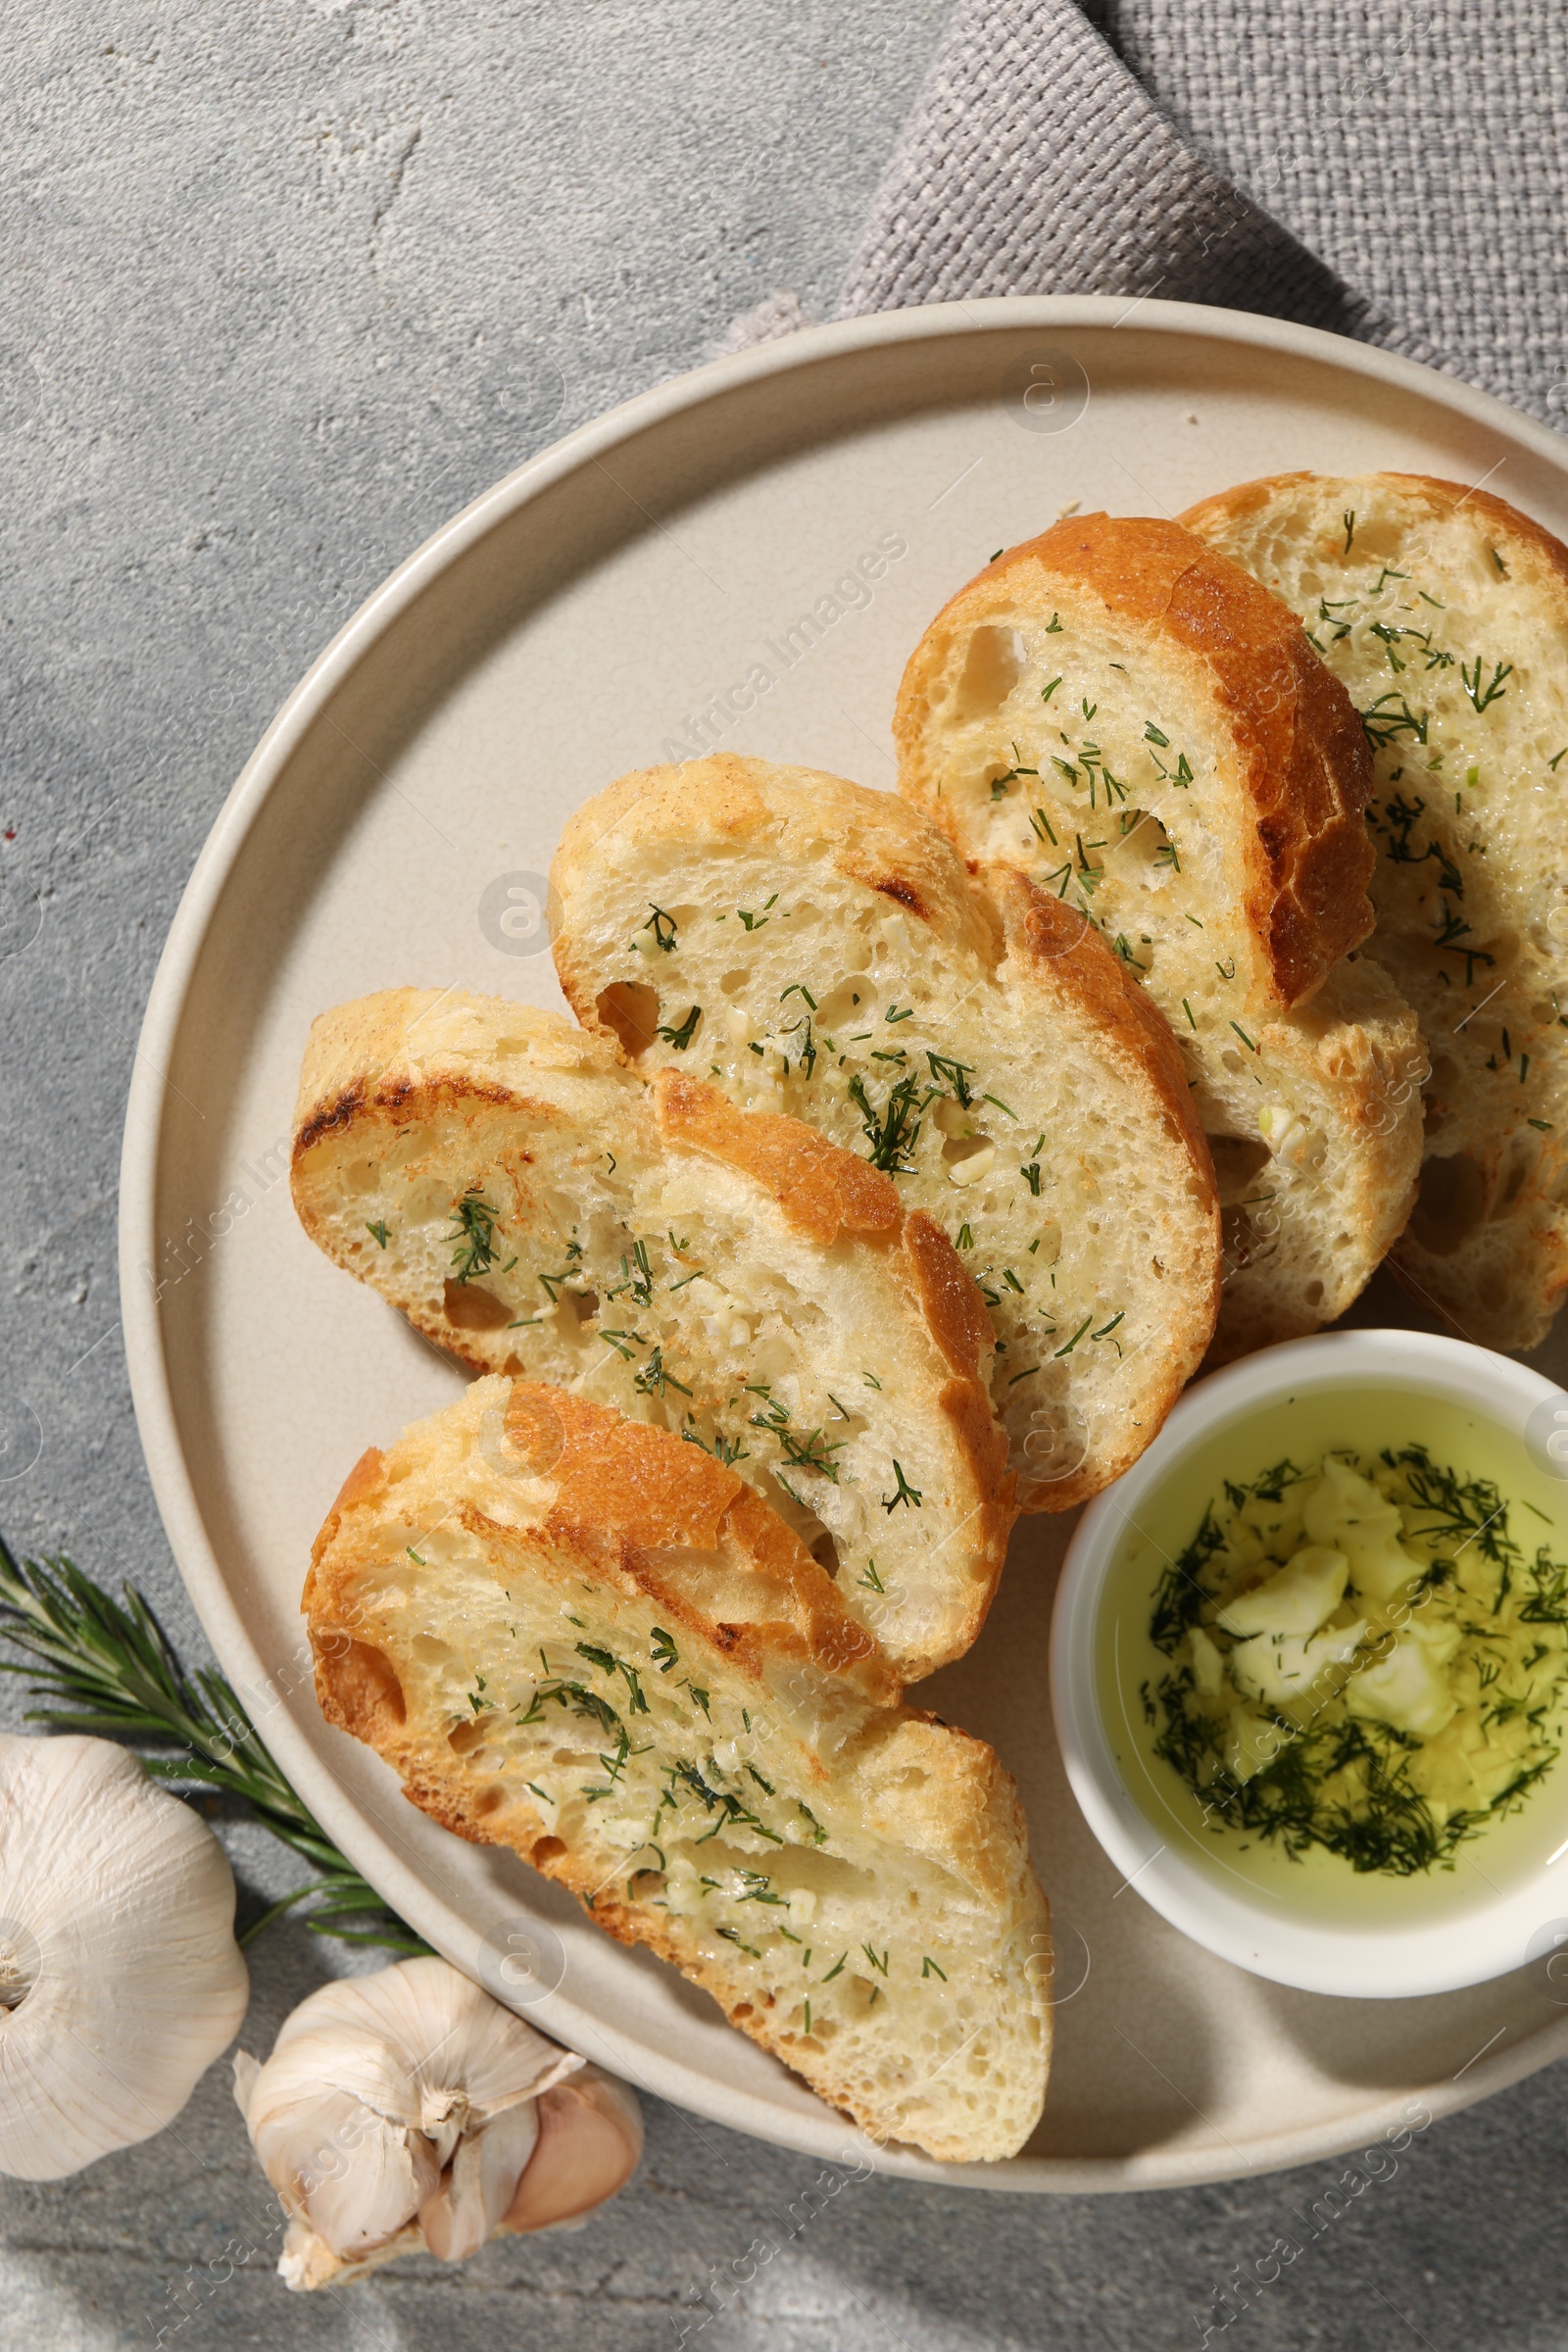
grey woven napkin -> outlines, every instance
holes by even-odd
[[[962,0],[880,188],[843,292],[843,314],[987,295],[1103,291],[1209,303],[1289,318],[1376,342],[1462,376],[1557,424],[1568,422],[1568,253],[1563,199],[1568,170],[1568,12],[1536,0],[1435,0],[1412,10],[1326,0]]]

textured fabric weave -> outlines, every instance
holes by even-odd
[[[1344,0],[962,0],[877,195],[841,301],[845,314],[984,295],[1100,292],[1211,303],[1297,319],[1372,341],[1456,373],[1558,424],[1568,420],[1568,258],[1562,198],[1568,174],[1568,14],[1525,0],[1436,0],[1422,9],[1371,11]]]

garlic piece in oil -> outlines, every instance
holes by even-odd
[[[0,2173],[30,2180],[64,2179],[112,2151],[149,2138],[181,2112],[202,2073],[237,2032],[247,2005],[249,1977],[233,1936],[234,1882],[221,1846],[189,1805],[158,1788],[124,1747],[96,1738],[0,1736]]]
[[[291,2218],[278,2269],[288,2286],[305,2290],[359,2276],[402,2254],[426,2250],[446,2260],[465,2260],[498,2230],[526,2231],[573,2222],[619,2189],[635,2169],[643,2143],[640,2114],[629,2090],[549,2040],[441,1958],[425,1957],[321,1986],[287,2018],[265,2065],[242,2053],[235,2060],[235,2090],[256,2153]]]

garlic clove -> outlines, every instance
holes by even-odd
[[[537,2099],[494,2118],[477,2136],[480,2167],[485,2238],[497,2230],[515,2196],[523,2174],[537,2149],[541,2129]]]
[[[234,2060],[235,2093],[259,2159],[291,2215],[309,2224],[339,2256],[357,2255],[391,2236],[438,2182],[439,2169],[427,2144],[402,2126],[372,2114],[354,2093],[333,2087],[309,2062],[317,2037],[304,2037],[288,2055],[303,2054],[305,2065],[272,2073],[239,2052]]]
[[[574,2220],[616,2193],[635,2172],[643,2146],[643,2123],[635,2095],[622,2083],[589,2064],[582,2072],[543,2092],[538,2102],[539,2142],[500,2226],[514,2233],[538,2230]]]
[[[111,2151],[149,2138],[180,2113],[201,2075],[236,2033],[248,2000],[248,1973],[233,1936],[234,1884],[223,1850],[193,1809],[154,1786],[134,1757],[114,1742],[77,1735],[39,1738],[0,1734],[0,2173],[37,2180],[65,2178]]]
[[[444,2170],[434,2193],[418,2208],[417,2223],[426,2248],[440,2259],[453,2262],[466,2259],[484,2243],[487,2235],[480,2180],[481,2162],[478,2134],[459,2141],[450,2165]]]
[[[429,2250],[442,2259],[456,2262],[473,2253],[495,2232],[516,2192],[522,2175],[541,2136],[536,2105],[531,2102],[506,2110],[461,2142],[436,2193],[419,2208],[419,2224]]]
[[[427,2144],[399,2126],[365,2114],[361,2104],[346,2093],[322,2093],[312,2112],[307,2136],[295,2136],[290,2184],[311,2227],[338,2256],[349,2260],[373,2250],[395,2236],[440,2178]]]

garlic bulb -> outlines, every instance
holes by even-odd
[[[278,2269],[288,2286],[304,2289],[352,2278],[403,2253],[425,2250],[452,2261],[467,2258],[498,2230],[526,2231],[570,2222],[614,2193],[632,2174],[641,2152],[642,2127],[635,2099],[623,2086],[547,2039],[441,1958],[402,1961],[370,1977],[333,1982],[309,1996],[285,2022],[265,2065],[241,2053],[234,2060],[236,2095],[258,2157],[291,2218]]]
[[[59,2179],[160,2131],[181,2111],[201,2075],[238,2030],[248,1999],[248,1973],[232,1934],[235,1884],[220,1845],[189,1806],[158,1788],[124,1747],[95,1738],[0,1736],[0,2173],[30,2180]]]

